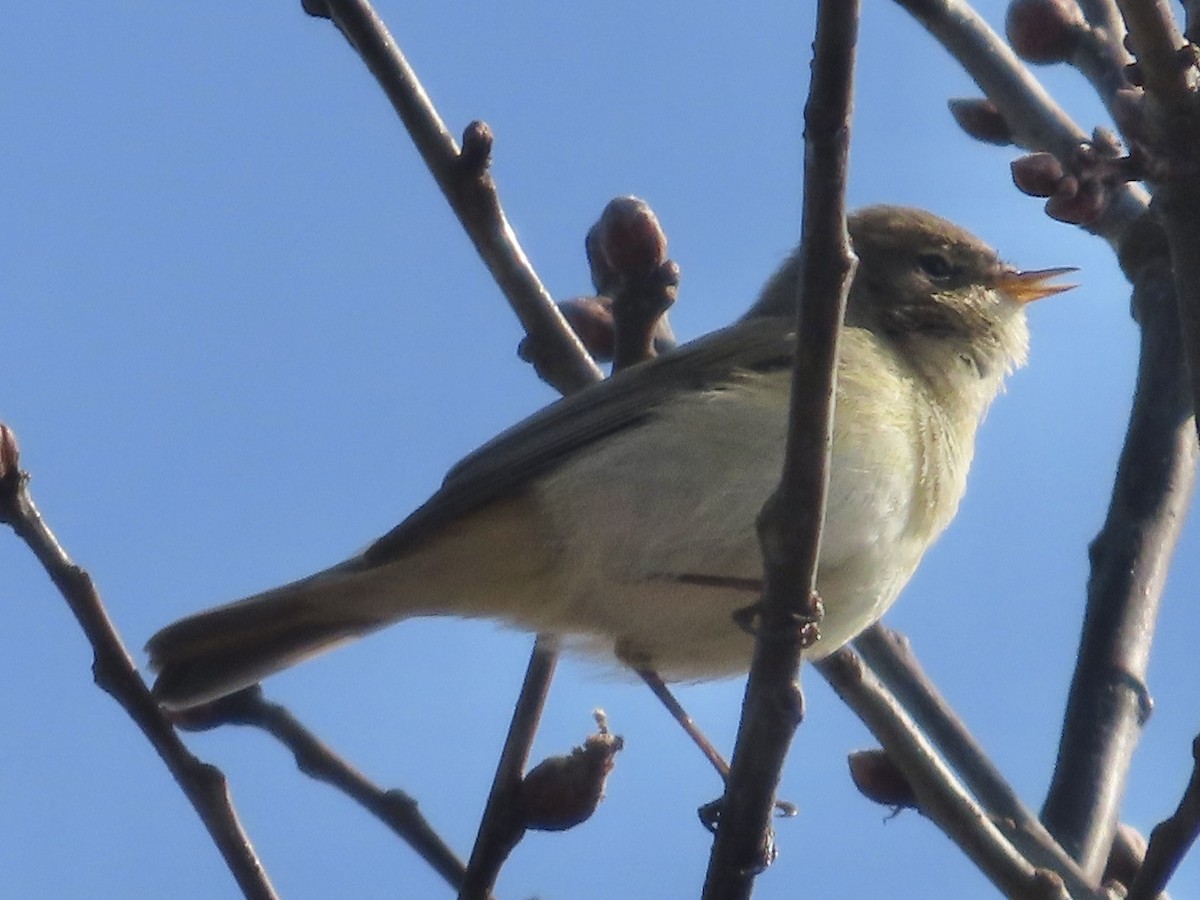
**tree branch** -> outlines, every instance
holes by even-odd
[[[1089,136],[1076,125],[1014,54],[1012,50],[969,5],[961,0],[895,0],[898,4],[916,18],[960,64],[997,108],[1008,125],[1015,143],[1027,149],[1053,153],[1060,160],[1070,160],[1079,146],[1089,140]],[[1112,195],[1098,219],[1088,223],[1086,229],[1104,238],[1117,250],[1127,229],[1148,211],[1148,198],[1144,190],[1135,185],[1123,184],[1113,186]]]
[[[1172,278],[1161,230],[1148,216],[1129,236],[1120,262],[1134,285],[1134,310],[1142,329],[1139,368],[1129,427],[1118,463],[1112,497],[1104,525],[1090,547],[1091,570],[1087,590],[1087,609],[1054,775],[1040,818],[1089,874],[1099,875],[1107,858],[1128,768],[1150,705],[1145,676],[1162,589],[1194,484],[1197,450],[1185,375]]]
[[[1172,874],[1200,834],[1200,737],[1193,741],[1192,752],[1194,763],[1192,775],[1176,810],[1173,814],[1154,828],[1140,868],[1130,888],[1127,900],[1155,900],[1166,886]]]
[[[966,791],[892,693],[853,649],[844,647],[815,664],[823,676],[880,741],[908,779],[916,795],[920,810],[938,825],[1000,890],[1011,897],[1103,900],[1104,895],[1081,881],[1048,868],[1038,868],[1013,848],[992,818]]]
[[[557,348],[562,352],[546,353],[533,360],[541,377],[564,394],[599,380],[602,376],[536,275],[501,208],[493,180],[488,171],[492,141],[490,129],[479,121],[467,126],[461,152],[383,21],[367,0],[303,0],[308,14],[331,19],[359,54],[389,98],[430,171],[492,275],[535,344],[541,348]]]
[[[94,682],[120,705],[148,739],[197,812],[246,898],[253,900],[275,900],[277,895],[235,812],[224,776],[216,767],[202,762],[188,751],[143,681],[107,612],[88,572],[73,562],[41,516],[28,490],[28,475],[19,470],[16,439],[8,427],[0,423],[0,522],[9,525],[33,552],[69,606],[94,651],[93,672]]]
[[[1112,197],[1088,229],[1108,240],[1134,287],[1133,312],[1143,331],[1137,391],[1106,522],[1092,546],[1087,610],[1053,783],[1042,811],[1042,820],[1090,876],[1098,877],[1108,853],[1128,766],[1148,702],[1144,677],[1162,585],[1193,482],[1196,451],[1191,429],[1171,271],[1171,255],[1140,187],[1128,184],[1114,187]],[[1023,145],[1067,160],[1083,135],[979,17],[958,0],[900,0],[960,62],[1000,110]],[[1200,261],[1200,252],[1192,251],[1191,262]]]
[[[1144,150],[1150,158],[1150,173],[1155,186],[1155,208],[1160,217],[1168,240],[1174,275],[1179,320],[1183,335],[1183,346],[1191,378],[1193,409],[1200,410],[1200,94],[1197,87],[1200,77],[1195,44],[1187,47],[1174,22],[1169,8],[1159,0],[1118,0],[1129,29],[1129,37],[1146,89]]]
[[[416,801],[404,791],[396,789],[386,790],[376,785],[307,729],[285,706],[267,701],[260,686],[254,686],[209,704],[176,714],[176,725],[187,730],[207,730],[227,724],[256,727],[270,734],[291,751],[301,772],[344,793],[381,821],[419,854],[451,887],[458,889],[463,879],[464,865],[421,814]]]
[[[811,625],[819,608],[815,590],[820,531],[824,517],[839,334],[855,263],[845,225],[845,190],[859,7],[848,0],[819,0],[811,83],[805,113],[805,175],[796,360],[793,372],[788,437],[780,486],[764,508],[759,521],[766,587],[760,607],[759,628],[737,739],[704,891],[704,898],[749,897],[755,875],[772,860],[770,817],[783,762],[802,714],[803,700],[798,681],[801,649],[812,639]]]
[[[990,760],[986,753],[927,676],[903,635],[876,624],[855,639],[854,648],[927,740],[944,755],[945,761],[985,810],[998,829],[1024,857],[1037,867],[1050,869],[1061,875],[1074,897],[1093,890],[1092,881],[1023,802]],[[864,701],[853,695],[859,683],[843,680],[835,687],[856,711]],[[895,749],[885,743],[883,748],[893,755]],[[816,667],[825,674],[819,662]]]

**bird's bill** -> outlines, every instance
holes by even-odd
[[[1052,295],[1064,292],[1078,286],[1074,284],[1056,285],[1045,284],[1047,281],[1062,275],[1077,271],[1077,267],[1059,267],[1037,270],[1024,271],[1006,270],[996,280],[995,287],[1017,302],[1024,304]]]

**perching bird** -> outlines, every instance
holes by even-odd
[[[754,520],[780,478],[793,356],[798,262],[795,255],[772,277],[750,313],[732,325],[544,408],[456,464],[432,499],[362,553],[308,578],[182,620],[157,633],[148,644],[159,700],[168,708],[185,708],[226,695],[325,650],[402,619],[434,615],[488,618],[531,631],[560,633],[571,644],[677,679],[703,679],[748,669],[753,639],[734,623],[733,614],[753,602],[762,567]],[[928,547],[950,522],[964,493],[978,423],[1009,372],[1024,363],[1027,347],[1026,302],[1067,289],[1046,282],[1070,268],[1021,272],[1002,263],[993,250],[958,226],[920,210],[875,205],[849,217],[849,233],[860,262],[850,291],[840,352],[827,509],[817,578],[826,613],[810,658],[827,655],[880,617],[908,581]]]

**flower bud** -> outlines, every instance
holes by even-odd
[[[918,801],[909,781],[883,749],[872,749],[852,752],[848,757],[848,761],[851,777],[858,790],[867,798],[882,805],[901,808],[918,808]]]
[[[598,733],[588,737],[582,746],[574,748],[569,754],[550,757],[544,760],[527,773],[521,784],[518,798],[525,827],[537,830],[566,830],[587,820],[594,812],[603,798],[606,779],[613,767],[615,754],[623,748],[623,738],[609,734],[602,712],[597,711]]]
[[[1005,146],[1013,143],[1012,132],[1007,122],[994,104],[989,100],[977,98],[954,98],[947,101],[950,111],[958,125],[971,137],[982,142],[996,145]]]
[[[1014,160],[1011,164],[1011,171],[1015,185],[1024,193],[1031,196],[1048,197],[1055,193],[1066,176],[1064,167],[1054,155],[1049,153],[1033,153]]]
[[[1045,208],[1046,214],[1056,220],[1071,224],[1086,225],[1096,220],[1103,212],[1108,200],[1108,193],[1101,184],[1095,181],[1088,181],[1079,185],[1078,189],[1068,194],[1064,192],[1057,192],[1048,199]]]
[[[647,274],[666,261],[667,239],[656,216],[648,204],[638,198],[630,196],[613,199],[606,207],[598,221],[589,232],[586,245],[597,292],[610,296],[612,292],[611,278],[627,279]]]
[[[1006,35],[1015,52],[1025,61],[1037,64],[1059,63],[1070,59],[1086,26],[1075,0],[1013,0],[1009,7],[1006,18]]]

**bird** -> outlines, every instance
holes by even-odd
[[[560,635],[565,647],[682,682],[733,676],[749,669],[754,638],[735,622],[736,613],[754,602],[763,576],[755,520],[779,480],[783,461],[793,359],[800,259],[798,249],[776,270],[749,311],[731,325],[621,372],[548,406],[502,433],[454,465],[430,500],[360,553],[308,577],[184,618],[153,635],[147,646],[157,700],[168,710],[185,710],[236,692],[303,660],[401,620],[427,616],[482,618],[532,632]],[[876,204],[847,216],[847,231],[859,262],[850,287],[839,351],[826,513],[816,583],[824,608],[819,640],[803,654],[813,660],[832,652],[879,619],[907,583],[927,549],[952,521],[964,493],[979,423],[1011,372],[1025,363],[1028,349],[1027,303],[1074,286],[1048,283],[1072,267],[1019,271],[967,230],[922,209]]]

